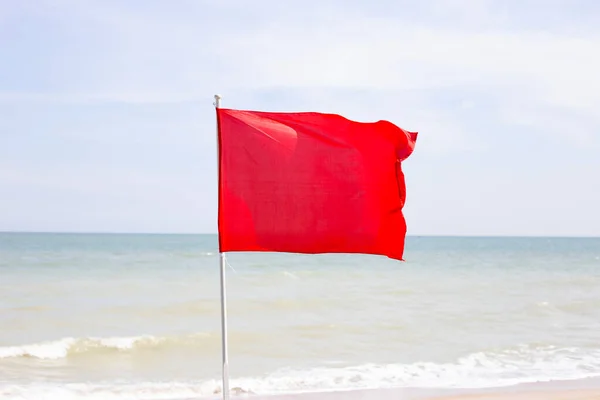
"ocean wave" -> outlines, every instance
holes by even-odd
[[[232,378],[230,385],[233,394],[275,394],[340,390],[380,388],[411,387],[434,388],[480,388],[509,386],[521,383],[560,380],[572,380],[600,376],[600,349],[559,348],[551,346],[525,345],[512,348],[469,354],[451,363],[420,362],[411,364],[369,364],[347,367],[327,366],[305,370],[283,369],[262,377]],[[122,382],[84,383],[34,383],[22,385],[0,385],[0,399],[11,398],[25,398],[48,399],[69,398],[104,399],[143,398],[148,400],[159,399],[176,399],[212,396],[221,392],[221,383],[219,379],[209,379],[202,382],[152,382],[126,383]],[[142,338],[120,339],[112,342],[103,338],[103,345],[119,349],[128,349],[142,343]],[[41,353],[36,354],[55,355],[59,353]],[[29,352],[42,351],[29,348]]]
[[[411,364],[367,364],[358,366],[339,368],[326,367],[307,370],[294,370],[290,369],[278,371],[263,379],[234,379],[231,387],[238,387],[247,392],[270,394],[288,392],[405,387],[438,388],[479,388],[509,386],[524,383],[581,379],[600,376],[600,349],[557,348],[553,346],[524,345],[515,347],[493,351],[473,353],[460,358],[453,363],[418,362]]]
[[[24,345],[14,346],[0,347],[0,359],[21,357],[43,359],[58,359],[65,358],[71,355],[91,353],[106,351],[119,351],[123,352],[128,351],[152,348],[174,346],[197,346],[207,342],[211,335],[206,333],[200,333],[181,337],[157,337],[148,335],[131,337],[117,337],[101,338],[97,337],[79,338],[63,338],[58,340]]]

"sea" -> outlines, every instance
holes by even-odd
[[[371,388],[477,388],[500,387],[527,382],[580,379],[600,376],[600,238],[431,237],[408,236],[404,262],[377,256],[342,254],[304,255],[280,253],[227,253],[226,274],[231,397]],[[0,233],[0,399],[115,399],[150,400],[219,398],[221,390],[221,322],[218,245],[215,235]]]

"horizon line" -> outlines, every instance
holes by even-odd
[[[133,232],[129,231],[125,232],[97,231],[44,231],[12,230],[0,230],[0,234],[45,234],[68,235],[158,235],[189,236],[211,235],[218,236],[218,232]],[[537,238],[592,239],[600,238],[600,235],[550,235],[528,234],[411,234],[407,233],[406,237],[416,238],[420,237],[443,238]]]

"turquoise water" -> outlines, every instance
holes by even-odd
[[[408,237],[404,263],[377,256],[241,253],[228,255],[228,282],[231,385],[253,393],[274,393],[371,387],[488,387],[542,380],[577,379],[600,374],[600,239]],[[220,320],[217,237],[210,235],[4,234],[0,234],[0,398],[91,398],[172,399],[212,396],[220,390]]]

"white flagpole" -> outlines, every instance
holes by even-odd
[[[226,295],[226,279],[225,275],[226,259],[225,253],[219,252],[220,264],[220,285],[221,307],[221,325],[222,347],[222,361],[223,365],[222,374],[222,398],[225,400],[229,400],[229,374],[227,338],[227,318]],[[216,128],[217,138],[217,161],[218,165],[217,172],[220,173],[220,162],[219,139],[219,132],[218,119]],[[214,95],[215,102],[214,105],[217,109],[220,108],[221,95]]]

